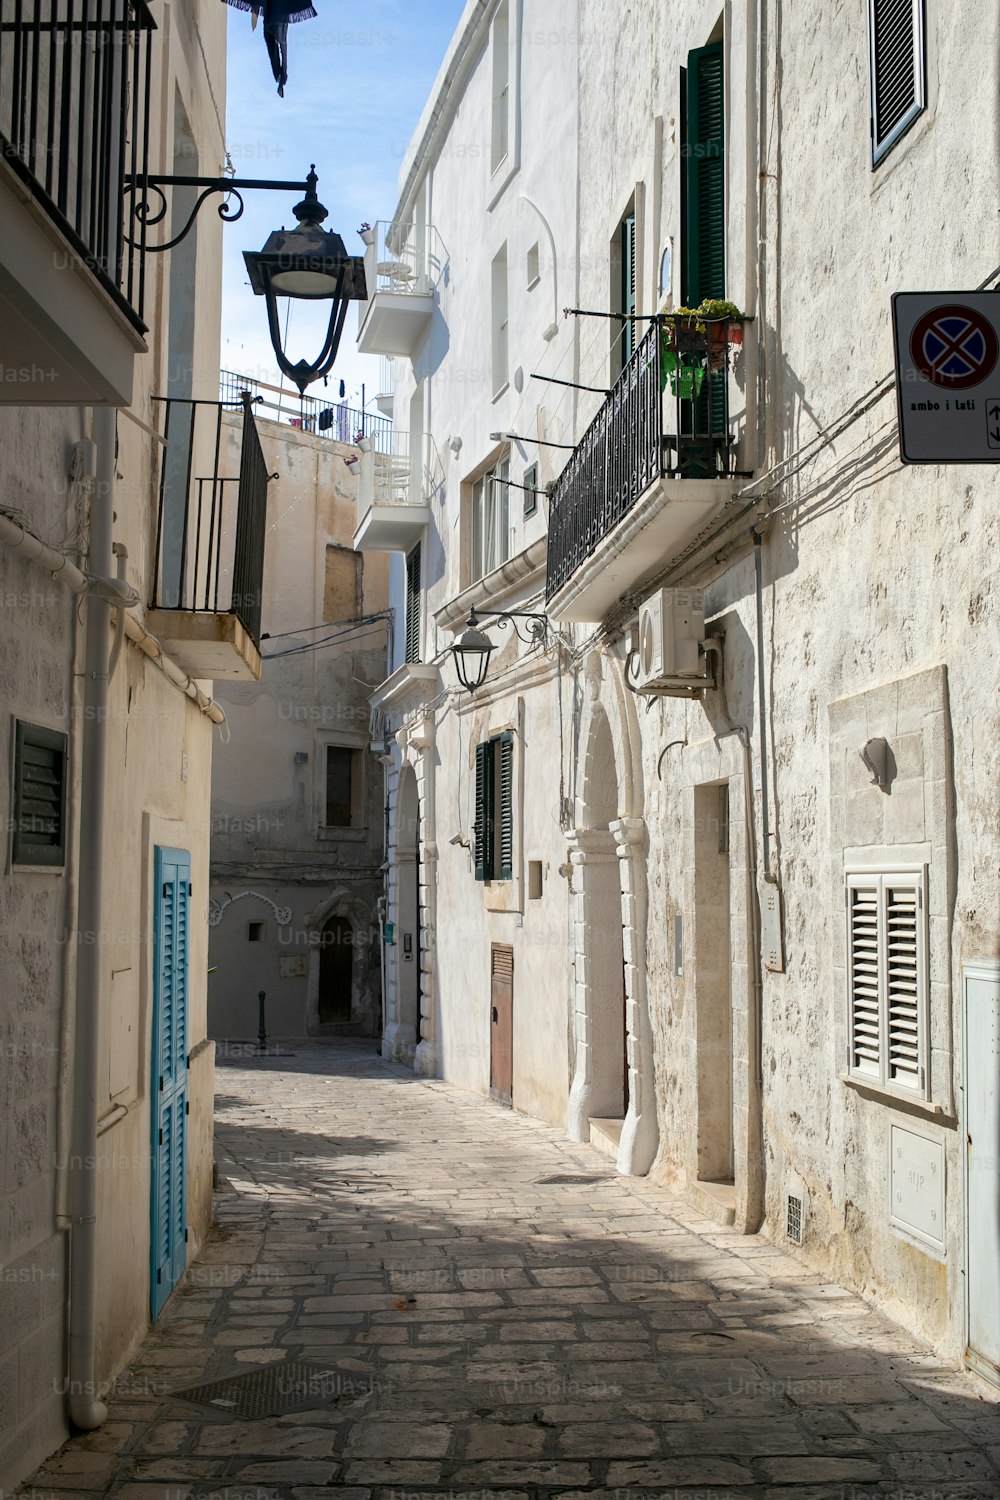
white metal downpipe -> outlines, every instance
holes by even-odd
[[[77,939],[78,954],[70,1163],[70,1212],[71,1216],[68,1416],[77,1429],[94,1430],[107,1421],[107,1407],[98,1397],[95,1374],[96,1313],[97,1095],[101,985],[102,876],[108,715],[109,657],[111,646],[110,603],[95,590],[87,593]],[[109,578],[113,570],[112,542],[116,452],[116,412],[109,407],[94,409],[94,433],[97,449],[97,478],[91,502],[89,568],[100,577]]]

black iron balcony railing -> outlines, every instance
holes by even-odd
[[[123,235],[125,179],[148,170],[152,16],[145,0],[0,0],[0,153],[7,165],[24,183],[67,241],[69,253],[94,273],[133,323],[142,330],[142,257]]]
[[[237,616],[257,646],[260,640],[268,474],[248,395],[241,402],[227,404],[178,398],[163,399],[165,446],[161,470],[155,557],[153,609]],[[225,412],[243,404],[243,422],[237,473],[230,429],[222,423]]]
[[[661,479],[719,479],[734,473],[735,438],[730,429],[728,390],[728,349],[737,327],[724,318],[712,322],[667,316],[655,318],[556,482],[551,497],[548,539],[547,598],[557,593],[604,538],[620,523],[654,482]]]

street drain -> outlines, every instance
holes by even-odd
[[[173,1393],[173,1398],[208,1407],[216,1411],[249,1419],[282,1415],[349,1399],[356,1400],[372,1393],[371,1381],[348,1376],[330,1367],[298,1361],[289,1361],[244,1374],[222,1379],[183,1391]]]
[[[590,1175],[573,1173],[569,1174],[555,1175],[536,1180],[536,1185],[588,1185],[613,1180],[613,1174],[596,1174]]]

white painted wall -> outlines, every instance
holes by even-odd
[[[463,438],[429,542],[428,612],[439,611],[462,590],[459,482],[496,456],[495,429],[579,441],[601,398],[530,383],[533,369],[602,387],[612,371],[608,325],[564,320],[551,344],[542,338],[550,305],[608,308],[610,239],[632,194],[640,212],[639,311],[657,307],[660,253],[672,239],[679,301],[679,72],[690,50],[722,35],[726,49],[728,293],[755,318],[735,372],[739,465],[757,473],[756,492],[776,507],[762,550],[766,765],[761,767],[753,555],[748,535],[726,561],[697,560],[676,578],[704,587],[711,627],[725,636],[724,691],[699,702],[630,703],[615,639],[563,662],[561,735],[554,682],[531,684],[508,655],[492,668],[490,692],[460,709],[443,656],[431,729],[437,818],[425,836],[437,846],[434,1056],[445,1076],[476,1090],[488,1087],[487,956],[490,939],[515,944],[515,1007],[528,995],[515,1021],[515,1104],[553,1120],[566,1119],[566,1083],[577,1065],[569,1126],[585,1127],[586,1058],[575,1057],[575,1005],[587,1038],[590,935],[570,924],[587,906],[555,873],[568,855],[585,867],[587,842],[560,825],[560,794],[577,798],[572,821],[585,834],[597,792],[587,781],[587,742],[599,707],[614,730],[617,814],[633,821],[641,860],[623,880],[623,921],[631,921],[633,1066],[653,1092],[655,1171],[712,1208],[697,1186],[698,911],[708,921],[695,873],[698,789],[725,781],[730,791],[729,922],[735,1215],[783,1245],[787,1194],[804,1198],[806,1260],[878,1300],[953,1356],[962,1349],[958,981],[962,961],[998,954],[995,695],[997,480],[991,468],[900,468],[892,394],[865,408],[893,361],[888,300],[895,289],[976,287],[996,266],[996,18],[987,23],[981,94],[967,88],[968,35],[984,25],[976,7],[928,8],[928,110],[874,174],[869,165],[868,36],[862,5],[845,14],[782,6],[767,0],[635,4],[612,20],[598,0],[542,11],[525,0],[522,27],[521,167],[492,208],[486,171],[468,155],[487,130],[490,70],[485,38],[460,28],[402,172],[404,217],[421,180],[451,260],[436,323],[414,363],[436,442]],[[891,860],[918,858],[929,864],[933,1109],[919,1109],[845,1084],[844,864],[879,857]],[[482,734],[518,720],[523,696],[526,829],[552,869],[540,913],[492,913],[451,834],[468,827],[471,747]],[[899,1120],[942,1145],[947,1181],[944,1261],[900,1239],[889,1227],[888,1139]],[[758,1085],[754,872],[764,868],[761,785],[766,776],[770,807],[768,854],[785,899],[785,972],[761,974],[763,1037]],[[489,381],[489,266],[506,239],[511,273],[511,366],[526,376],[494,402]],[[530,294],[517,276],[538,221],[521,194],[538,203],[555,231],[559,290],[553,301],[550,261]],[[902,770],[890,797],[868,785],[855,751],[873,734],[889,738]],[[402,754],[429,738],[425,719],[400,715]],[[674,974],[674,918],[681,915],[687,940],[683,974]],[[410,380],[398,361],[397,424],[404,428]],[[566,454],[540,448],[542,481],[560,472]],[[425,661],[448,643],[444,633],[425,637]],[[515,536],[515,550],[543,531],[542,520]],[[538,588],[508,587],[503,608]],[[941,230],[960,198],[961,229]],[[780,483],[758,479],[782,462]]]
[[[123,1366],[148,1328],[149,1276],[153,848],[158,843],[190,850],[196,915],[207,902],[212,726],[128,641],[110,689],[104,894],[105,931],[76,934],[82,658],[73,662],[77,602],[43,571],[4,548],[0,550],[0,600],[3,606],[0,737],[0,797],[5,833],[0,880],[0,1250],[0,1384],[5,1392],[0,1423],[0,1485],[9,1490],[65,1439],[66,1191],[76,960],[81,943],[100,943],[102,965],[99,1084],[97,1380],[108,1383]],[[224,161],[225,10],[200,1],[180,4],[154,34],[151,172],[172,172],[175,99],[185,107],[203,172],[216,175]],[[68,482],[72,444],[92,433],[92,413],[73,409],[5,408],[0,414],[0,506],[24,516],[29,529],[74,557],[86,518],[85,494]],[[151,257],[147,267],[148,354],[137,361],[134,406],[119,415],[114,539],[128,547],[127,579],[140,593],[139,619],[150,598],[157,444],[132,418],[156,428],[162,415],[152,397],[165,391],[169,364],[167,259]],[[23,873],[10,867],[12,743],[18,717],[69,733],[71,846],[65,872]],[[206,1040],[207,925],[195,920],[191,932],[189,1035],[191,1051],[188,1177],[189,1256],[197,1254],[211,1219],[213,1050]],[[194,394],[215,397],[218,377],[221,224],[210,212],[199,225],[194,279],[186,292],[195,299]]]

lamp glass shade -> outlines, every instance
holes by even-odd
[[[273,271],[270,276],[270,287],[276,294],[296,298],[330,299],[336,296],[338,287],[338,278],[336,273],[331,273],[316,269],[296,269]]]
[[[465,631],[457,643],[451,647],[456,663],[456,668],[460,683],[471,693],[475,692],[485,680],[494,646],[488,637],[472,624]]]

